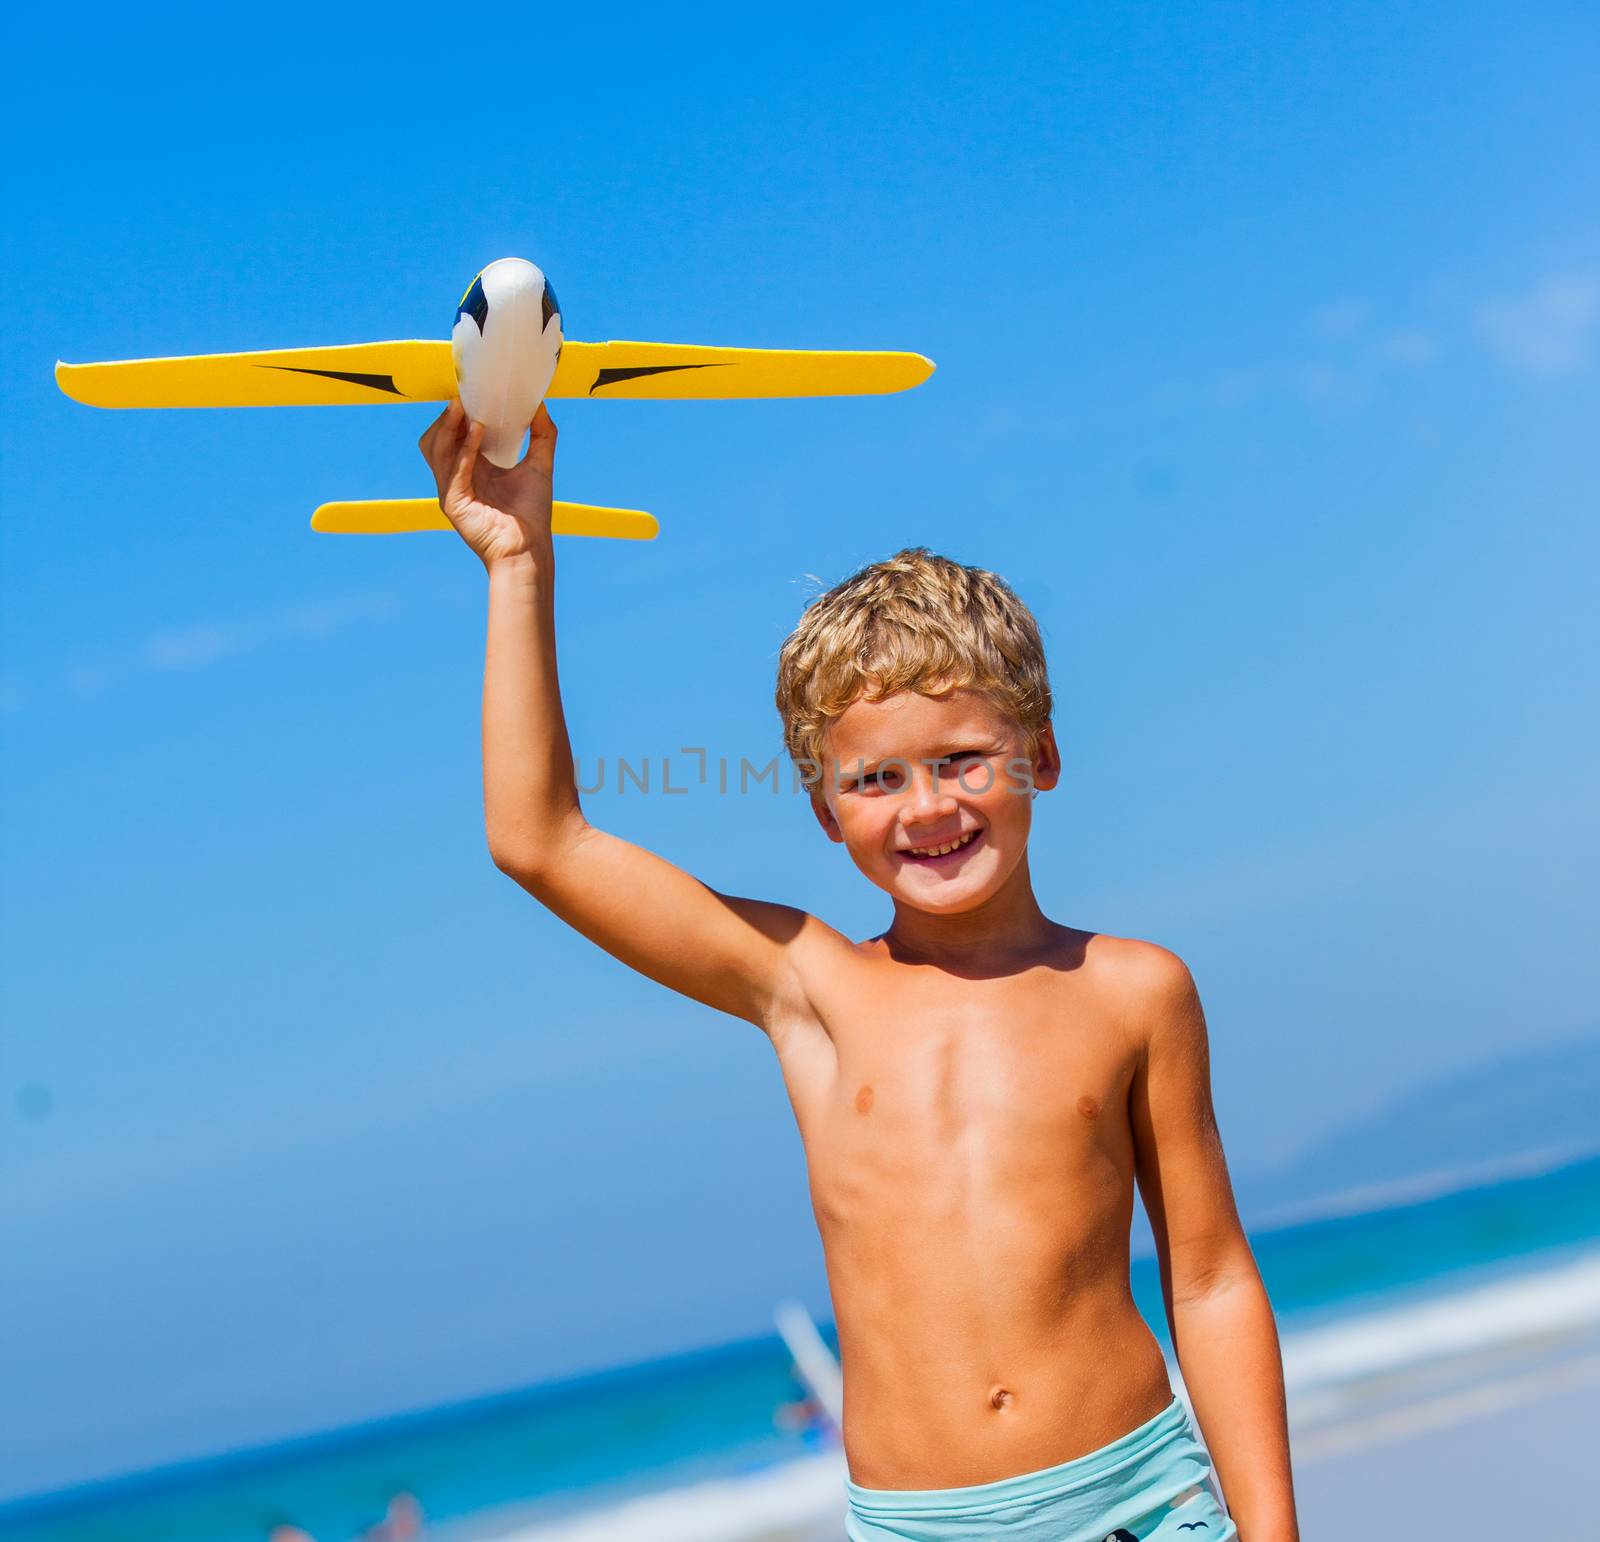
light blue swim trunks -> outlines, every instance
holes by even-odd
[[[1056,1467],[983,1485],[924,1491],[867,1490],[847,1481],[849,1504],[846,1531],[851,1542],[1226,1542],[1238,1533],[1219,1502],[1209,1463],[1183,1405],[1175,1399],[1161,1414],[1107,1446]]]

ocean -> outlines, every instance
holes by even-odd
[[[378,1520],[392,1494],[415,1494],[440,1542],[685,1542],[827,1535],[841,1504],[842,1459],[813,1435],[780,1428],[774,1414],[800,1394],[777,1336],[659,1362],[0,1506],[0,1536],[11,1542],[264,1542],[272,1526],[292,1523],[322,1542],[345,1542]],[[1362,1204],[1252,1229],[1252,1242],[1279,1317],[1297,1442],[1371,1415],[1411,1376],[1440,1386],[1442,1370],[1592,1350],[1600,1338],[1600,1155],[1541,1170],[1366,1197]],[[1155,1261],[1144,1257],[1134,1262],[1134,1296],[1166,1344]]]

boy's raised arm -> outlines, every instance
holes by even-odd
[[[468,424],[457,401],[422,436],[421,449],[436,477],[443,511],[488,569],[489,605],[483,709],[484,796],[487,839],[493,860],[557,915],[622,961],[677,991],[765,1027],[794,991],[790,943],[821,925],[796,909],[722,896],[663,859],[587,824],[580,807],[558,683],[553,615],[553,547],[550,530],[551,486],[556,430],[543,406],[532,426],[528,453],[516,467],[502,471],[480,456],[481,427]]]

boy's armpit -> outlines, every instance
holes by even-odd
[[[762,933],[778,953],[767,1019],[760,1024],[770,1031],[777,1022],[820,1021],[817,1000],[854,955],[853,944],[832,927],[809,912],[781,904],[732,896],[709,890],[754,929]]]
[[[787,906],[722,894],[662,857],[585,823],[535,867],[506,864],[504,869],[556,915],[625,964],[675,991],[766,1028],[775,1006],[793,994],[797,973],[790,951],[821,924],[805,912]]]

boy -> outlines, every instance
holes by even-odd
[[[1044,917],[1031,890],[1027,851],[1033,796],[1054,786],[1060,771],[1042,650],[1033,617],[997,577],[914,550],[865,570],[812,604],[781,653],[778,701],[791,754],[822,769],[811,799],[822,828],[894,902],[889,930],[857,945],[800,910],[720,895],[658,857],[589,826],[580,809],[556,674],[550,512],[555,429],[541,407],[522,463],[502,472],[478,456],[481,432],[454,402],[421,439],[447,515],[490,575],[483,736],[486,833],[493,861],[562,919],[651,979],[760,1026],[775,1047],[805,1148],[842,1351],[851,1542],[975,1542],[1000,1536],[1038,1542],[1295,1541],[1283,1388],[1273,1317],[1235,1210],[1211,1107],[1204,1019],[1186,968],[1162,948],[1061,927]],[[1173,1340],[1233,1515],[1220,1508],[1206,1458],[1129,1293],[1129,1231],[1135,1181],[1154,1225]]]

